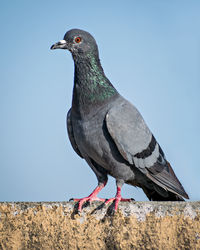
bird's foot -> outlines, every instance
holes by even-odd
[[[129,202],[135,200],[131,198],[126,199],[128,198],[122,198],[121,195],[121,189],[119,186],[117,189],[117,193],[115,197],[113,198],[109,198],[111,199],[106,200],[105,205],[109,204],[111,202],[115,201],[114,211],[116,212],[118,208],[118,205],[120,201],[125,202]]]
[[[78,207],[78,211],[80,212],[82,211],[82,207],[85,202],[87,202],[91,203],[93,201],[100,201],[104,202],[106,200],[102,198],[100,198],[96,196],[88,195],[90,196],[78,199],[72,199],[75,201],[79,202]]]
[[[100,201],[105,202],[105,199],[97,197],[97,195],[106,184],[107,180],[105,183],[98,185],[95,189],[88,197],[80,198],[79,199],[75,198],[71,199],[71,200],[79,202],[78,207],[78,212],[81,212],[82,211],[82,207],[85,202],[87,202],[91,203],[93,201]]]
[[[113,197],[115,198],[111,198],[107,200],[106,199],[105,205],[109,204],[111,202],[115,201],[115,203],[114,210],[117,211],[119,202],[121,201],[124,202],[129,202],[135,200],[131,198],[127,199],[120,197]]]

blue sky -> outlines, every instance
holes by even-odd
[[[72,28],[80,28],[88,31],[96,38],[99,48],[102,65],[106,74],[118,91],[138,108],[163,149],[167,158],[192,200],[200,200],[200,168],[199,164],[200,118],[200,1],[193,1],[177,0],[125,1],[41,1],[37,0],[33,1],[2,1],[0,12],[1,33],[0,88],[0,112],[1,116],[0,129],[0,201],[61,201],[85,196],[89,194],[97,184],[96,177],[84,161],[78,157],[71,147],[67,135],[65,121],[66,114],[71,104],[71,100],[73,84],[73,63],[70,53],[62,50],[50,51],[50,46],[54,43],[63,38],[66,31]],[[137,200],[147,200],[142,190],[124,184],[122,194],[126,197],[131,197]],[[110,177],[107,187],[99,193],[101,197],[112,197],[116,191],[114,179]]]

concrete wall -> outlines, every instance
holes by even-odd
[[[190,250],[195,249],[200,249],[200,202],[142,202],[120,203],[118,212],[114,215],[111,215],[112,207],[105,207],[100,203],[96,202],[89,206],[85,207],[80,215],[76,212],[76,207],[74,202],[57,202],[25,203],[22,202],[18,203],[0,203],[0,249],[4,249],[8,250],[13,249],[80,249],[137,249],[186,249]]]

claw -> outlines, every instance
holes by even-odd
[[[111,202],[115,201],[115,205],[114,210],[116,212],[118,208],[118,205],[120,201],[125,202],[129,202],[135,199],[130,198],[126,199],[121,197],[121,188],[119,187],[117,187],[117,193],[115,197],[113,198],[108,199],[105,203],[106,205],[110,203]]]
[[[82,207],[84,203],[88,201],[90,204],[93,201],[103,201],[104,203],[105,199],[99,198],[98,199],[97,195],[102,189],[105,185],[106,185],[107,181],[105,182],[104,183],[97,186],[94,190],[88,197],[82,198],[76,199],[78,198],[73,199],[69,199],[71,200],[79,202],[78,208],[78,212],[81,212],[82,211]]]
[[[79,199],[75,199],[73,200],[79,202],[78,209],[79,213],[80,212],[82,211],[82,207],[85,202],[89,202],[91,205],[91,202],[96,201],[100,201],[104,202],[106,200],[102,198],[98,198],[97,196],[90,196],[83,198]]]

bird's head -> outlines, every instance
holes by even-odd
[[[51,49],[66,49],[70,51],[72,53],[73,57],[84,57],[90,54],[96,54],[98,57],[98,48],[95,40],[90,33],[87,32],[79,29],[74,29],[70,30],[65,34],[63,39],[56,43],[51,46]]]

